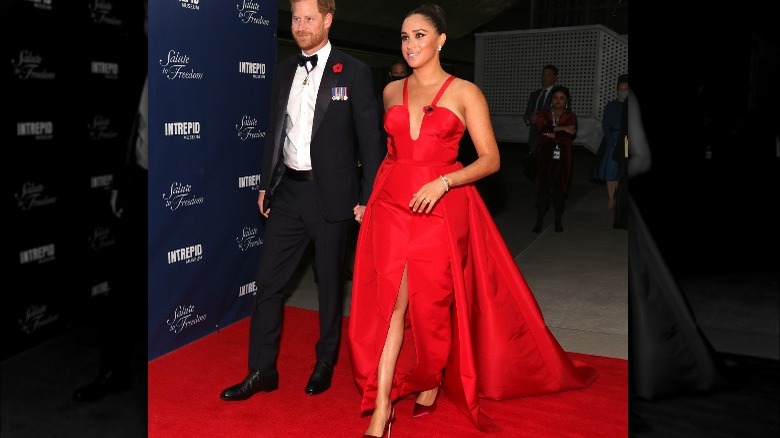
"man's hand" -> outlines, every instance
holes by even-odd
[[[258,207],[261,213],[264,217],[268,218],[270,212],[270,208],[269,208],[264,211],[263,212],[263,207],[265,199],[265,193],[264,189],[259,191],[258,200]]]
[[[118,218],[121,218],[123,212],[123,208],[118,207],[118,199],[119,193],[117,189],[112,189],[110,196],[110,204],[112,213]]]

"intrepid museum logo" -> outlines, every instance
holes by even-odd
[[[239,297],[244,296],[250,294],[256,295],[257,288],[255,280],[251,282],[243,285],[239,287]]]
[[[19,255],[20,257],[20,264],[25,264],[33,262],[43,263],[50,262],[55,260],[55,245],[52,243],[41,246],[20,251]]]
[[[191,68],[187,70],[190,60],[189,56],[185,55],[178,51],[172,49],[168,51],[165,59],[160,59],[159,64],[162,68],[161,72],[164,77],[170,80],[181,79],[187,79],[198,80],[203,79],[204,75],[202,72],[197,72]]]
[[[206,320],[207,314],[199,315],[195,312],[195,306],[191,305],[187,306],[179,305],[174,310],[172,318],[166,320],[166,324],[168,324],[170,331],[177,334],[186,328],[202,322]]]
[[[56,197],[45,194],[45,188],[44,184],[27,181],[23,183],[20,191],[14,194],[18,206],[20,210],[25,211],[29,210],[33,208],[42,207],[56,203]]]
[[[199,10],[200,8],[200,0],[178,0],[182,8],[184,8],[194,10]]]
[[[256,175],[240,176],[238,179],[238,188],[250,188],[253,190],[259,190],[259,187],[261,175],[259,174],[254,174]]]
[[[256,1],[244,0],[237,4],[238,17],[243,24],[254,24],[267,26],[270,24],[270,20],[263,17],[260,13],[260,3]]]
[[[164,136],[180,136],[186,140],[195,140],[200,139],[201,125],[199,121],[185,121],[181,122],[164,122]]]
[[[169,193],[163,193],[162,197],[165,203],[165,207],[170,209],[171,211],[175,211],[182,207],[188,207],[203,204],[205,199],[203,196],[197,196],[192,193],[192,187],[193,186],[176,181],[171,184]]]
[[[169,251],[167,254],[168,264],[171,264],[179,262],[185,262],[185,264],[193,263],[202,260],[203,254],[202,243],[193,245]]]
[[[53,121],[32,121],[28,122],[17,122],[17,137],[34,137],[35,140],[49,140],[53,138]]]
[[[240,123],[236,124],[237,137],[242,141],[265,138],[265,131],[259,131],[257,118],[247,115],[243,115],[241,119]]]
[[[113,179],[114,178],[113,174],[107,174],[103,175],[97,175],[90,178],[90,189],[108,189],[112,187]]]
[[[44,10],[52,10],[52,4],[53,0],[27,0],[28,3],[31,3],[34,8]]]
[[[247,74],[251,75],[255,79],[266,79],[266,64],[262,63],[247,61],[239,61],[239,73],[243,74]]]
[[[251,294],[253,295],[257,295],[257,283],[253,281],[253,282],[243,285],[238,288],[238,296],[241,297]]]
[[[110,291],[110,286],[108,280],[94,285],[91,288],[91,297],[96,297],[100,295],[109,295]]]
[[[119,75],[119,64],[115,62],[91,61],[91,65],[90,70],[92,74],[98,75],[103,77],[107,79],[118,79]]]

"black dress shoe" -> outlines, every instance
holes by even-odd
[[[544,223],[540,220],[537,220],[531,232],[538,233],[541,231],[543,224]]]
[[[92,382],[81,387],[75,390],[72,396],[75,401],[83,402],[96,401],[101,400],[109,394],[126,391],[132,388],[132,380],[129,372],[123,372],[115,370],[109,370],[105,372],[101,372],[97,379]]]
[[[322,361],[318,361],[314,366],[314,369],[309,379],[305,389],[306,394],[311,395],[316,395],[321,393],[330,388],[333,372],[332,366],[326,362]]]
[[[240,401],[245,400],[260,391],[269,392],[278,389],[278,371],[274,369],[264,371],[254,370],[249,373],[242,382],[232,386],[226,389],[221,393],[220,398],[226,401]]]

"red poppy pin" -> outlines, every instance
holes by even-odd
[[[338,63],[334,65],[333,66],[333,72],[336,73],[341,73],[343,70],[343,65],[342,63]]]

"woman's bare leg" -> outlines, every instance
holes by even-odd
[[[404,321],[406,310],[408,306],[408,292],[407,271],[405,266],[396,302],[392,314],[388,333],[378,365],[377,386],[377,396],[375,402],[375,408],[366,434],[379,437],[383,434],[384,427],[391,414],[391,403],[390,396],[393,378],[404,335]]]

